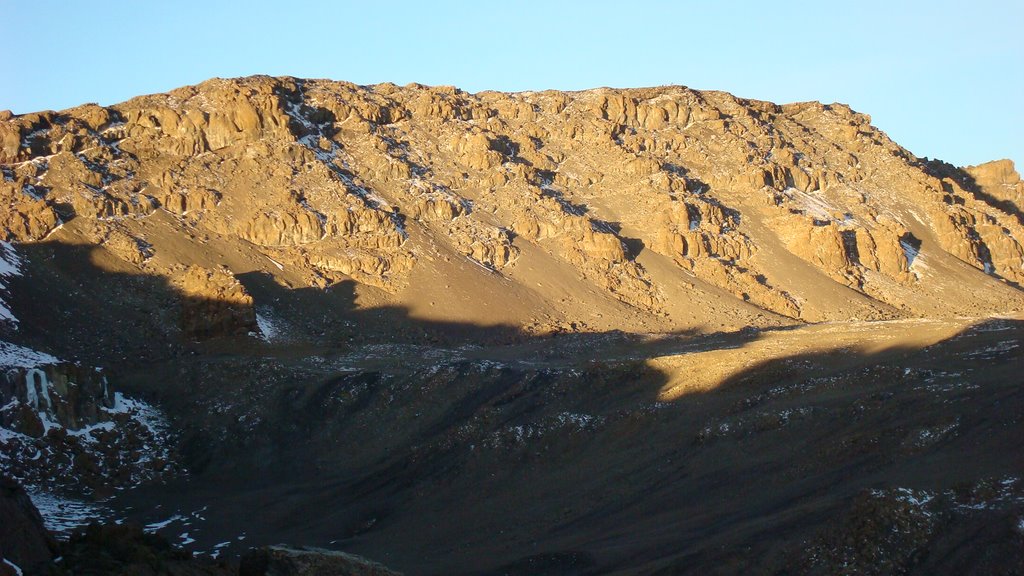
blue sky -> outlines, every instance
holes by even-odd
[[[670,84],[728,91],[744,97],[783,102],[812,100],[844,102],[872,116],[873,123],[914,153],[963,165],[1009,156],[1024,170],[1024,1],[990,1],[731,2],[581,1],[281,2],[109,1],[0,0],[0,52],[4,57],[4,78],[0,83],[0,108],[21,112],[69,107],[83,102],[116,103],[139,94],[159,92],[208,79],[260,73],[349,80],[361,84],[381,82],[451,84],[472,92],[482,90],[581,89],[599,86],[630,87]]]

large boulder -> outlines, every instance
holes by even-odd
[[[56,543],[44,526],[42,518],[26,492],[17,482],[5,476],[0,476],[0,559],[6,560],[9,564],[0,561],[0,574],[4,574],[4,568],[13,571],[10,564],[14,564],[27,573],[36,571],[53,559],[56,549]]]

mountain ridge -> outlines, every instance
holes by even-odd
[[[1021,228],[998,203],[990,206],[958,180],[904,151],[847,106],[810,103],[779,105],[675,86],[645,89],[469,94],[450,87],[376,85],[365,87],[336,82],[249,77],[207,82],[161,94],[141,96],[109,108],[86,105],[57,114],[22,115],[5,121],[4,160],[21,171],[5,167],[5,192],[16,220],[6,225],[8,239],[37,240],[80,212],[91,226],[73,226],[74,233],[115,252],[132,263],[168,276],[172,267],[200,262],[162,262],[160,243],[133,223],[161,213],[179,219],[177,235],[212,234],[267,262],[244,264],[280,279],[286,266],[299,269],[286,283],[324,286],[348,277],[389,294],[429,315],[436,305],[407,295],[417,269],[449,267],[452,256],[461,257],[522,287],[518,298],[534,302],[514,315],[516,324],[545,324],[544,316],[580,316],[577,306],[564,310],[531,269],[561,279],[562,293],[600,292],[579,301],[608,313],[636,317],[632,328],[670,329],[710,320],[676,310],[679,320],[664,321],[666,291],[698,281],[684,297],[725,306],[751,322],[758,314],[811,321],[846,317],[936,314],[964,301],[946,297],[943,306],[926,305],[940,290],[957,292],[957,281],[931,291],[920,279],[925,262],[934,259],[954,277],[969,273],[959,262],[1019,284],[1022,272]],[[993,312],[1020,297],[976,278],[975,307]],[[41,170],[29,159],[46,150],[57,171]],[[30,197],[49,177],[58,193],[36,200]],[[459,304],[447,302],[441,317],[473,308],[464,297]],[[430,274],[414,282],[438,294],[438,278]],[[891,195],[894,187],[917,196],[911,205]],[[913,271],[914,244],[923,242],[924,253]],[[416,266],[439,255],[448,262]],[[279,176],[259,175],[274,164]],[[417,228],[410,244],[406,223]],[[466,281],[488,281],[471,273]]]
[[[194,570],[279,542],[351,551],[414,574],[833,573],[848,569],[919,574],[1012,571],[1020,565],[1024,496],[1020,376],[1024,265],[1019,173],[1006,161],[962,168],[910,154],[846,105],[770,103],[684,88],[469,94],[452,87],[376,85],[257,76],[206,82],[105,107],[85,105],[58,112],[0,116],[0,467],[26,485],[50,526],[63,537],[82,519],[137,523],[141,528],[106,527],[69,541],[83,567],[116,541],[157,543],[172,558],[188,557],[149,532],[205,557]],[[84,514],[67,519],[54,496],[78,499]]]

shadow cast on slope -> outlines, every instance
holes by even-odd
[[[845,349],[756,360],[712,388],[665,401],[661,395],[671,381],[684,378],[648,361],[657,357],[744,346],[766,336],[757,330],[711,335],[683,334],[653,339],[618,333],[536,337],[509,327],[419,321],[400,308],[358,309],[351,284],[328,290],[287,290],[260,273],[241,277],[258,304],[270,301],[311,339],[280,348],[247,336],[227,336],[197,345],[173,330],[183,299],[164,279],[94,265],[94,248],[50,243],[22,247],[29,262],[10,302],[23,322],[22,339],[39,348],[113,368],[113,381],[161,402],[182,437],[182,455],[193,474],[169,485],[142,489],[120,500],[142,522],[156,501],[166,510],[206,510],[207,524],[190,532],[201,548],[247,533],[247,545],[285,541],[353,550],[410,573],[604,573],[645,567],[670,573],[739,573],[765,565],[786,569],[801,561],[793,547],[813,535],[862,490],[893,486],[939,487],[984,477],[1022,473],[1018,430],[1024,395],[1019,383],[1020,350],[1005,343],[1024,334],[1020,322],[994,321],[931,348],[892,347],[872,354]],[[922,431],[937,438],[919,446]]]
[[[731,555],[737,573],[768,561],[784,567],[795,562],[792,545],[812,536],[850,499],[865,490],[886,486],[940,486],[1008,473],[1005,455],[1017,452],[1013,430],[998,429],[1024,404],[1019,388],[1005,383],[978,394],[970,386],[1006,380],[1014,361],[1002,356],[999,368],[966,386],[943,392],[976,351],[989,349],[992,342],[966,343],[951,339],[945,352],[896,347],[872,354],[840,349],[827,354],[798,354],[755,364],[711,390],[688,394],[673,402],[658,401],[669,375],[642,360],[588,360],[560,368],[533,369],[465,360],[413,371],[355,370],[327,380],[293,380],[268,402],[278,410],[249,434],[253,438],[276,438],[280,446],[233,470],[222,467],[211,475],[212,484],[184,488],[195,505],[223,498],[229,525],[249,527],[250,537],[331,544],[379,558],[413,573],[483,573],[509,562],[495,574],[530,566],[534,573],[602,573],[644,565],[685,567],[684,574],[727,565],[721,550],[745,550]],[[972,400],[973,394],[1002,400],[998,406],[966,413],[955,404]],[[923,433],[938,434],[955,422],[958,434],[924,447],[914,443]],[[240,480],[249,467],[258,481]],[[249,453],[251,443],[236,448]]]

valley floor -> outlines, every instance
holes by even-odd
[[[501,346],[362,345],[338,352],[267,348],[260,356],[207,353],[124,377],[126,385],[141,393],[160,394],[154,374],[179,382],[174,397],[160,399],[182,428],[182,455],[192,473],[169,483],[121,494],[110,503],[121,517],[144,524],[196,552],[231,556],[253,545],[283,542],[309,544],[359,553],[411,574],[783,573],[833,573],[843,566],[865,573],[1012,573],[1021,567],[1024,536],[1024,391],[1020,372],[1024,323],[1018,318],[836,323],[702,335],[573,334]]]

